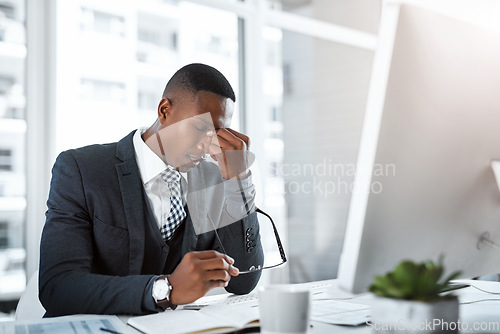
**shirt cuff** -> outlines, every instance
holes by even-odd
[[[151,278],[146,286],[143,297],[143,308],[145,311],[152,312],[160,312],[164,311],[163,309],[156,305],[156,304],[153,298],[152,291],[154,283],[161,276],[159,275],[158,275]]]
[[[234,193],[238,193],[242,190],[248,189],[249,187],[253,186],[252,177],[252,173],[249,171],[246,178],[239,180],[232,179],[226,180],[224,180],[225,187],[225,191],[228,192]],[[240,189],[240,184],[238,183],[242,183],[241,184],[242,189]]]

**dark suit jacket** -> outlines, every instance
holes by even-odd
[[[151,284],[156,275],[171,273],[188,251],[213,249],[220,250],[213,231],[197,235],[194,230],[190,213],[169,244],[164,243],[147,200],[135,155],[132,132],[118,143],[90,146],[61,153],[54,164],[46,218],[41,241],[39,281],[39,297],[49,316],[82,313],[111,314],[144,314],[160,310],[149,308],[146,301],[151,300]],[[226,253],[235,259],[235,265],[243,270],[263,263],[263,256],[256,213],[251,213],[240,221],[218,229]],[[188,174],[188,188],[200,186],[190,179],[198,180],[206,176],[213,182],[219,183],[223,181],[216,166],[209,163],[202,163]],[[231,278],[227,291],[239,294],[249,293],[260,279],[260,272]],[[222,206],[224,202],[220,187],[215,187],[211,193],[210,206]],[[194,200],[204,200],[195,196]]]

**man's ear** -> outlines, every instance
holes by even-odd
[[[158,106],[158,118],[161,124],[164,125],[167,118],[171,109],[171,103],[169,99],[167,98],[162,98]]]

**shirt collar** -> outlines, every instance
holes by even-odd
[[[135,133],[133,138],[133,142],[136,155],[137,162],[143,183],[146,184],[154,178],[160,173],[166,169],[165,163],[150,149],[142,139],[142,135],[148,128],[139,128]]]
[[[137,162],[142,180],[144,185],[146,184],[166,169],[166,166],[162,159],[155,154],[146,144],[142,139],[142,135],[148,128],[138,128],[133,137],[133,143],[135,151],[136,157]],[[187,173],[181,171],[181,174],[186,181],[187,179]]]

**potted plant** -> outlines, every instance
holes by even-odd
[[[441,257],[437,265],[432,261],[417,263],[406,260],[398,264],[393,271],[383,276],[376,276],[373,283],[369,289],[378,297],[372,311],[372,320],[369,324],[376,333],[458,333],[459,325],[458,318],[459,310],[457,296],[443,293],[450,290],[450,281],[459,276],[461,272],[454,272],[445,279],[441,281],[444,270]]]

